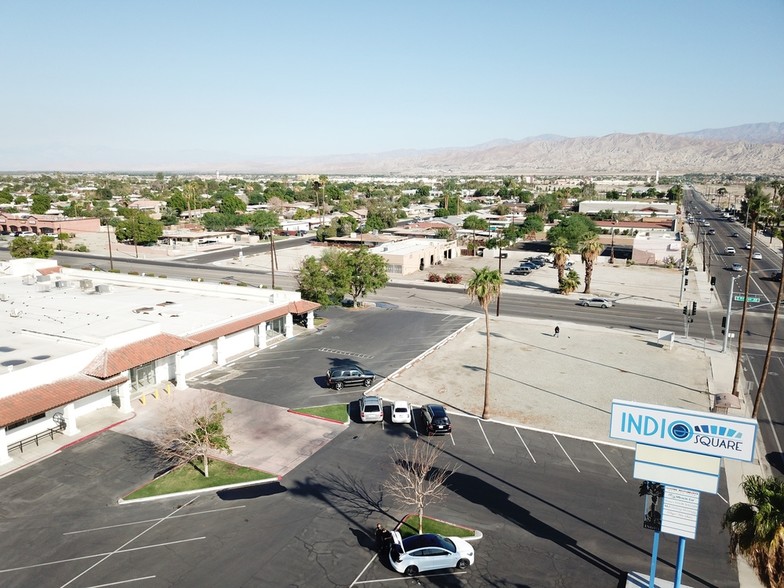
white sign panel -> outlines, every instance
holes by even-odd
[[[637,479],[657,482],[668,486],[672,485],[682,488],[717,494],[721,463],[721,459],[716,457],[653,446],[638,443],[636,446],[633,476]]]
[[[686,410],[627,401],[614,400],[612,405],[610,437],[717,457],[730,458],[749,462],[753,460],[757,429],[757,420],[702,412]]]
[[[665,487],[662,516],[661,532],[692,539],[696,537],[699,503],[699,492],[667,486]]]

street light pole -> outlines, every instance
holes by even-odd
[[[108,248],[110,264],[110,270],[113,271],[113,261],[112,248],[111,239],[110,226],[108,220],[107,221],[107,230]]]
[[[611,232],[611,254],[609,263],[612,264],[616,263],[615,262],[614,249],[614,239],[615,229],[617,222],[617,221],[613,219],[612,223]]]
[[[730,325],[730,321],[734,291],[734,283],[737,276],[732,276],[731,281],[730,290],[729,292],[727,309],[725,317],[725,328],[723,340],[723,344],[721,352],[723,353],[727,350],[729,335]]]

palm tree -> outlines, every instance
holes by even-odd
[[[575,291],[579,287],[580,283],[580,278],[578,273],[571,268],[565,275],[563,279],[559,285],[559,289],[562,294],[569,294]]]
[[[486,362],[485,375],[484,398],[482,418],[486,419],[488,414],[489,398],[490,356],[490,332],[488,308],[493,299],[500,295],[500,290],[502,281],[502,277],[499,271],[495,270],[490,270],[487,266],[480,269],[473,268],[474,275],[467,285],[467,292],[472,302],[475,298],[479,303],[483,310],[485,318],[486,344]]]
[[[780,279],[775,303],[774,304],[774,311],[768,343],[757,393],[755,398],[753,407],[752,418],[756,418],[758,413],[760,403],[765,387],[777,329],[778,318],[784,291],[784,280]],[[784,234],[781,229],[776,228],[775,233],[777,238],[782,241],[784,247]],[[784,258],[782,256],[780,273],[784,275]]]
[[[476,230],[487,230],[489,225],[486,219],[484,219],[476,215],[470,215],[463,221],[463,228],[472,231],[472,245],[471,247],[472,255],[476,255],[476,241],[475,236]]]
[[[739,396],[738,388],[742,366],[743,339],[748,305],[748,299],[751,280],[751,269],[757,224],[758,219],[766,214],[769,209],[769,198],[762,192],[762,183],[756,182],[745,187],[746,207],[747,216],[750,222],[750,247],[748,255],[744,289],[744,299],[740,324],[738,334],[738,346],[736,364],[732,392],[733,396]]]
[[[594,263],[596,259],[604,249],[604,245],[594,236],[590,236],[592,237],[583,242],[580,247],[581,258],[585,266],[585,284],[584,293],[589,295],[590,291],[592,275]]]
[[[557,238],[551,245],[550,249],[553,256],[553,263],[557,269],[558,273],[558,277],[559,289],[564,277],[566,263],[571,251],[565,238]]]
[[[722,528],[730,530],[730,552],[734,557],[739,553],[748,560],[765,586],[784,586],[784,481],[772,477],[766,478],[754,475],[745,477],[741,486],[749,502],[732,504],[726,511],[722,521]]]

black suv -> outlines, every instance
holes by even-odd
[[[451,433],[451,422],[443,406],[436,404],[427,404],[422,407],[422,414],[428,435],[439,434],[444,434]]]
[[[356,365],[348,365],[344,366],[334,367],[327,370],[326,375],[328,386],[338,390],[342,389],[346,385],[362,385],[366,387],[370,386],[373,382],[375,378],[375,374]]]

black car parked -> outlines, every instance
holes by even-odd
[[[356,365],[349,365],[330,368],[326,374],[328,386],[338,390],[342,389],[346,385],[362,385],[366,387],[371,385],[375,378],[375,374]]]
[[[422,407],[422,412],[425,425],[428,435],[439,434],[444,434],[451,433],[451,422],[443,406],[436,404],[427,404]]]

